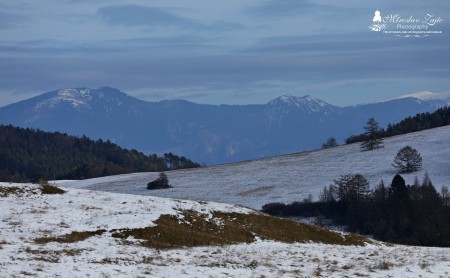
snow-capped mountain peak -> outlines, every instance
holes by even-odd
[[[435,93],[427,91],[422,91],[420,92],[412,93],[403,95],[395,98],[384,101],[380,101],[383,102],[404,99],[408,98],[412,98],[416,99],[420,101],[441,100],[447,100],[450,105],[450,93]]]
[[[65,109],[69,106],[71,108],[75,110],[82,111],[90,110],[99,108],[99,104],[103,108],[107,107],[120,106],[125,102],[129,104],[142,101],[133,99],[124,93],[116,89],[108,87],[102,87],[97,89],[81,88],[70,88],[62,89],[45,94],[45,98],[43,98],[33,105],[32,111],[38,112],[60,108]]]
[[[76,107],[85,105],[92,100],[92,97],[90,89],[64,89],[59,91],[55,99],[59,99],[63,101],[70,102],[74,108],[75,107]]]
[[[267,104],[273,106],[277,105],[300,108],[307,111],[314,112],[318,112],[332,106],[324,101],[313,97],[309,95],[306,95],[302,97],[298,97],[287,94],[274,99]]]
[[[92,99],[91,89],[81,88],[70,88],[68,89],[64,89],[58,90],[54,96],[43,100],[37,103],[33,108],[34,111],[41,111],[47,109],[52,109],[58,106],[63,103],[68,104],[73,108],[78,110],[83,109],[89,109],[90,107],[89,103]]]

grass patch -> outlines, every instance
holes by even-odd
[[[423,261],[419,263],[419,265],[421,269],[424,269],[428,267],[429,265],[427,262]]]
[[[102,235],[102,234],[107,231],[103,229],[95,231],[83,231],[81,232],[75,231],[69,234],[64,235],[56,237],[46,237],[36,238],[34,241],[39,244],[45,244],[51,242],[68,243],[72,243],[85,240],[93,236]]]
[[[392,268],[393,264],[389,262],[385,261],[382,261],[380,264],[379,268],[383,270],[390,270]]]
[[[0,250],[3,249],[3,245],[9,244],[8,243],[8,242],[4,240],[0,240]]]
[[[39,183],[39,188],[40,189],[23,188],[15,186],[0,186],[0,197],[7,197],[11,195],[20,196],[21,196],[27,193],[34,194],[39,194],[39,189],[41,194],[65,194],[63,193],[67,192],[55,186],[51,185],[46,181],[42,179]]]
[[[43,194],[63,194],[67,192],[55,186],[51,185],[46,181],[45,180],[41,180],[39,183],[40,185],[42,195]]]
[[[30,248],[32,247],[27,247],[25,250],[27,253],[35,255],[51,255],[58,256],[58,257],[62,255],[71,256],[75,256],[79,255],[84,251],[87,249],[70,249],[54,250],[48,251],[50,250],[34,249]]]
[[[347,264],[343,266],[342,269],[347,270],[349,270],[353,268],[353,265],[349,264]]]
[[[112,237],[125,239],[131,236],[132,237],[143,240],[142,245],[151,248],[156,248],[160,249],[169,248],[237,244],[235,243],[250,243],[255,241],[257,237],[267,240],[273,240],[287,243],[302,242],[312,242],[329,244],[348,245],[362,245],[367,242],[367,239],[361,236],[351,234],[347,235],[340,234],[310,225],[279,218],[262,214],[247,214],[216,212],[213,213],[213,219],[209,219],[204,215],[190,210],[181,212],[183,216],[182,220],[174,215],[161,215],[159,219],[155,221],[156,226],[134,229],[128,229],[112,230]]]
[[[114,238],[126,239],[130,237],[142,240],[141,244],[146,247],[161,249],[184,247],[209,246],[216,246],[243,243],[251,243],[258,239],[271,240],[288,243],[303,242],[309,242],[342,245],[364,245],[368,240],[364,237],[352,234],[345,235],[329,231],[325,229],[301,223],[262,214],[248,214],[217,212],[213,212],[212,219],[206,215],[192,210],[181,211],[179,216],[169,215],[161,215],[159,219],[155,221],[155,226],[135,229],[118,229],[110,231]],[[49,237],[41,237],[34,240],[37,244],[45,244],[50,242],[71,243],[85,240],[90,237],[103,234],[107,231],[103,229],[94,231],[75,231],[65,235]]]
[[[21,188],[17,187],[0,187],[0,197],[7,197],[10,195],[21,195],[25,193],[25,190]]]

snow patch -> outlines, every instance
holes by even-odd
[[[63,103],[67,103],[73,107],[73,108],[78,110],[83,109],[90,109],[91,107],[89,103],[92,99],[92,95],[90,93],[90,89],[62,89],[57,92],[56,96],[45,100],[38,103],[32,109],[37,112],[41,111],[45,111],[47,109],[53,109]]]
[[[450,93],[435,93],[427,91],[422,91],[420,92],[412,93],[403,95],[398,97],[382,101],[380,101],[377,103],[388,102],[394,100],[398,100],[408,98],[414,98],[421,101],[440,100],[448,100],[450,104]]]

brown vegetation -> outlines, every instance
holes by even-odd
[[[55,186],[51,185],[46,181],[44,180],[42,180],[38,183],[40,183],[41,193],[44,194],[63,194],[67,191],[65,191]]]
[[[253,242],[258,238],[289,243],[300,242],[313,242],[329,244],[352,245],[362,245],[368,240],[363,237],[355,235],[343,235],[313,226],[287,220],[262,214],[247,214],[216,212],[213,213],[213,218],[209,220],[206,216],[194,211],[183,211],[183,217],[181,221],[177,216],[167,215],[163,215],[155,222],[156,226],[136,229],[125,229],[112,231],[114,237],[126,239],[130,236],[143,240],[142,245],[152,248],[168,248],[234,244],[239,243],[249,243]]]
[[[107,231],[102,229],[101,230],[91,231],[83,231],[81,232],[75,231],[69,234],[64,235],[60,236],[50,237],[46,237],[36,238],[34,241],[39,244],[45,244],[51,242],[68,243],[72,243],[85,240],[90,237],[100,235]]]

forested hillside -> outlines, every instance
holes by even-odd
[[[404,119],[396,124],[388,124],[387,128],[380,131],[379,137],[388,137],[424,130],[439,127],[450,125],[450,107],[445,107],[437,109],[434,113],[419,113],[412,117],[408,117]],[[346,139],[347,144],[366,141],[368,137],[364,134],[360,134],[358,135],[353,135]]]
[[[160,157],[154,154],[148,156],[141,152],[125,149],[109,141],[98,140],[94,141],[84,136],[80,138],[57,132],[51,133],[30,129],[26,129],[9,126],[0,126],[0,181],[30,181],[40,179],[81,179],[134,172],[155,171],[162,171],[174,169],[199,167],[200,165],[184,157],[180,157],[170,153]]]

